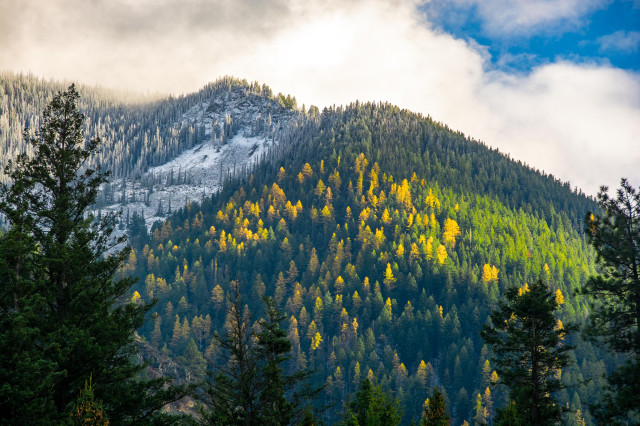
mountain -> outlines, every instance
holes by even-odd
[[[330,424],[339,418],[343,402],[364,377],[370,377],[394,393],[404,406],[404,423],[418,418],[430,386],[442,386],[455,423],[471,422],[478,406],[490,417],[505,400],[504,391],[489,388],[493,371],[488,350],[478,332],[505,289],[543,279],[563,300],[561,322],[582,322],[587,315],[586,302],[574,294],[594,270],[593,253],[584,239],[582,220],[588,210],[596,209],[593,201],[550,176],[544,175],[428,118],[388,104],[357,103],[337,108],[297,110],[293,97],[275,96],[266,87],[225,78],[195,94],[178,98],[117,101],[116,95],[86,89],[86,110],[91,118],[90,133],[99,132],[114,155],[93,159],[114,170],[115,182],[104,189],[98,210],[124,208],[134,212],[126,222],[133,246],[121,273],[141,277],[130,293],[148,302],[157,301],[139,334],[148,352],[154,349],[187,370],[190,381],[203,378],[208,360],[219,363],[222,358],[210,335],[224,329],[226,302],[232,280],[238,281],[252,321],[258,321],[262,313],[261,295],[273,296],[288,319],[283,324],[294,347],[289,369],[315,368],[314,383],[326,385],[319,402],[330,407],[324,417]],[[598,398],[600,375],[616,361],[574,335],[566,343],[576,345],[575,365],[561,372],[563,382],[578,385],[557,395],[560,403],[587,413],[586,405]],[[15,87],[25,76],[3,79],[3,106],[11,91],[12,116],[29,117],[27,99],[46,98],[53,85],[33,81],[30,98]],[[15,142],[5,138],[2,152],[16,152]]]
[[[196,201],[219,190],[224,181],[246,172],[265,157],[275,155],[276,147],[299,116],[294,107],[295,99],[280,95],[274,96],[268,87],[231,78],[223,78],[190,95],[177,97],[137,96],[84,86],[79,88],[82,97],[80,107],[87,116],[86,134],[102,139],[102,152],[89,162],[92,167],[99,165],[112,173],[112,182],[103,189],[95,210],[115,211],[119,210],[135,212],[145,217],[150,224],[190,201]],[[39,127],[43,109],[56,92],[66,88],[66,83],[45,81],[29,75],[15,75],[6,73],[0,76],[0,170],[4,170],[8,160],[29,148],[22,136],[24,129],[32,136]],[[4,175],[0,173],[0,181],[4,181]]]

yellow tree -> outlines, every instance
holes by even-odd
[[[499,376],[495,370],[491,373],[490,380],[491,385],[495,386],[498,382],[499,380]]]
[[[420,259],[420,252],[418,247],[416,243],[412,243],[409,256],[409,265],[411,266],[414,259]]]
[[[355,160],[355,167],[356,173],[364,173],[364,171],[367,165],[368,165],[368,161],[363,153],[360,153],[356,159]]]
[[[386,225],[392,224],[391,223],[392,219],[387,208],[386,207],[382,214],[381,219],[382,223]]]
[[[491,267],[489,264],[484,264],[483,268],[482,279],[487,283],[491,282],[492,278]]]
[[[497,281],[498,280],[498,276],[499,270],[494,264],[491,269],[491,276],[493,281]]]
[[[486,388],[483,395],[483,400],[485,408],[487,413],[487,417],[489,418],[493,416],[493,402],[491,392],[488,386]]]
[[[300,343],[299,333],[298,328],[298,322],[295,316],[291,315],[289,322],[288,335],[287,334],[288,339],[292,342],[292,346],[294,349],[298,347]]]
[[[276,205],[284,204],[286,200],[286,196],[283,190],[275,183],[273,183],[271,189],[270,194],[273,200]]]
[[[427,386],[428,373],[427,364],[423,361],[425,360],[421,360],[416,372],[416,378],[420,387],[424,390]]]
[[[361,369],[360,365],[358,361],[357,360],[354,369],[354,377],[353,382],[354,386],[358,386],[360,384],[361,378]]]
[[[491,367],[490,362],[487,358],[484,363],[482,368],[482,372],[483,384],[488,384],[490,379],[491,373]]]
[[[410,213],[407,218],[407,221],[406,230],[409,231],[414,222],[414,215],[411,213]]]
[[[305,164],[303,167],[301,174],[306,178],[312,177],[313,173],[311,166],[310,167],[309,163],[305,163]]]
[[[335,168],[334,171],[330,176],[328,181],[338,190],[340,189],[341,181],[340,174]]]
[[[395,286],[396,279],[393,275],[393,272],[390,263],[387,263],[385,274],[385,278],[384,278],[383,282],[387,291],[391,291]]]
[[[374,239],[374,245],[376,250],[380,248],[384,242],[385,240],[384,232],[382,228],[377,228],[375,232]]]
[[[322,321],[323,311],[323,303],[322,299],[318,296],[316,299],[314,307],[314,320],[320,322]]]
[[[371,169],[370,174],[370,184],[369,193],[373,193],[374,190],[378,188],[379,185],[378,180],[378,175],[376,171],[375,167]]]
[[[362,304],[362,300],[358,293],[357,289],[353,294],[352,299],[352,305],[353,309],[357,311],[361,305]]]
[[[451,247],[455,247],[456,241],[456,237],[460,236],[461,234],[460,228],[455,220],[448,218],[445,221],[444,226],[443,241]]]
[[[330,187],[328,187],[326,188],[325,197],[325,202],[330,205],[333,198],[333,195]]]
[[[318,332],[317,331],[313,337],[312,336],[311,342],[311,346],[310,346],[313,351],[317,350],[320,344],[323,340],[320,333]]]
[[[314,192],[316,196],[321,197],[322,197],[326,189],[326,185],[323,183],[322,179],[319,179]]]
[[[433,237],[429,237],[424,246],[424,253],[427,260],[431,260],[433,257]]]
[[[437,256],[439,264],[441,265],[444,263],[448,256],[446,249],[444,245],[440,244],[437,249]]]

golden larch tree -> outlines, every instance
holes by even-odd
[[[448,218],[445,221],[444,226],[443,241],[451,247],[455,247],[456,241],[456,237],[460,236],[461,232],[459,226],[455,220]]]

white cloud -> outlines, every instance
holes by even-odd
[[[487,53],[483,48],[434,29],[412,1],[356,0],[323,2],[319,1],[289,0],[219,2],[167,0],[130,5],[123,0],[109,2],[70,0],[42,3],[33,1],[3,4],[0,14],[0,64],[9,69],[143,91],[192,91],[225,74],[267,83],[275,90],[296,95],[299,104],[324,106],[355,101],[387,101],[430,116],[519,159],[595,194],[600,183],[616,187],[621,176],[630,177],[636,186],[640,184],[640,79],[639,75],[601,65],[578,65],[566,62],[542,65],[526,76],[487,70]]]
[[[600,53],[611,52],[629,54],[637,52],[640,45],[640,32],[636,31],[631,31],[627,32],[623,31],[616,31],[616,32],[597,38],[596,43],[600,45],[599,49]]]
[[[538,33],[552,33],[573,30],[582,25],[584,16],[607,5],[612,0],[432,0],[429,8],[439,14],[461,14],[460,8],[468,13],[475,13],[482,23],[483,30],[489,35],[496,37],[504,36],[527,35]]]

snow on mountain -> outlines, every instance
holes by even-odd
[[[143,215],[149,230],[155,221],[165,219],[171,212],[184,206],[188,202],[199,201],[221,189],[224,180],[254,166],[270,148],[279,144],[284,133],[297,115],[295,111],[285,108],[278,102],[268,98],[251,94],[241,88],[235,88],[192,107],[175,123],[174,127],[187,124],[204,128],[204,140],[179,154],[162,165],[150,168],[138,179],[131,178],[115,180],[103,188],[97,212],[123,211],[123,224],[129,214],[137,213]]]

